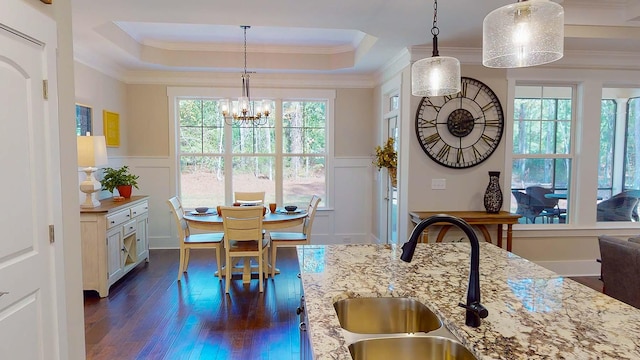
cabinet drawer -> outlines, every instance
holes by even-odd
[[[132,218],[136,216],[138,216],[147,212],[148,212],[148,202],[144,202],[131,208],[131,216]]]
[[[136,222],[136,220],[131,220],[123,225],[123,236],[126,237],[132,233],[134,233],[135,232],[137,227]]]
[[[122,224],[131,218],[130,212],[129,209],[127,209],[107,216],[107,228],[111,228],[118,225]]]

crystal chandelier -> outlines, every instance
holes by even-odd
[[[222,114],[227,124],[232,125],[236,124],[241,125],[262,125],[266,124],[270,113],[269,104],[268,100],[263,102],[251,99],[250,92],[250,76],[247,70],[247,46],[246,33],[250,26],[244,25],[239,26],[244,30],[244,70],[242,76],[242,94],[235,103],[227,99],[221,100],[221,104]],[[232,104],[232,111],[229,110]]]
[[[561,5],[548,0],[518,0],[518,2],[504,6],[493,11],[486,16],[483,22],[483,65],[492,68],[516,68],[534,66],[548,63],[558,60],[563,57],[564,34],[564,11]]]
[[[456,94],[460,91],[461,84],[460,67],[460,63],[456,58],[439,56],[437,35],[439,34],[439,29],[437,26],[437,0],[434,0],[434,12],[433,25],[431,31],[433,38],[433,48],[432,57],[427,58],[416,61],[412,66],[412,72],[411,76],[412,82],[412,95],[417,96],[440,96]]]

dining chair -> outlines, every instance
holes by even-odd
[[[191,234],[188,223],[184,217],[184,210],[178,197],[173,197],[166,201],[174,216],[176,223],[180,245],[180,260],[177,280],[181,282],[182,273],[187,271],[189,261],[190,249],[197,249],[210,248],[215,250],[216,262],[218,270],[218,276],[221,280],[222,273],[221,254],[221,250],[223,243],[223,233],[213,233]]]
[[[277,250],[278,247],[289,247],[299,245],[305,245],[310,243],[312,227],[318,205],[321,199],[318,195],[313,195],[307,209],[307,216],[303,223],[302,232],[270,232],[271,245],[271,277],[274,278],[275,274]]]
[[[259,202],[260,204],[264,204],[265,192],[263,191],[261,192],[234,192],[234,202],[244,203],[242,202],[250,203],[254,203]]]
[[[266,268],[264,258],[268,253],[265,249],[269,246],[269,240],[264,238],[262,234],[263,228],[263,207],[251,206],[243,207],[221,207],[222,211],[224,234],[224,243],[226,251],[225,286],[225,292],[229,293],[232,266],[234,258],[245,258],[245,261],[250,261],[251,256],[257,258],[258,265],[259,291],[263,293],[263,285],[264,271]]]

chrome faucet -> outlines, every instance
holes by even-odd
[[[408,241],[402,245],[402,250],[401,259],[406,262],[411,262],[419,238],[424,230],[429,226],[435,223],[448,223],[456,226],[462,230],[466,234],[470,241],[471,249],[470,272],[466,304],[459,303],[458,305],[466,309],[466,325],[473,327],[480,327],[481,319],[488,317],[488,311],[480,302],[481,297],[480,292],[479,269],[479,242],[475,233],[469,224],[460,218],[444,214],[438,214],[423,220],[415,226]]]

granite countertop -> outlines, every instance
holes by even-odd
[[[479,359],[640,359],[640,310],[625,304],[488,243],[480,242],[480,279],[482,303],[490,312],[477,329],[465,325],[465,310],[458,306],[459,302],[466,302],[469,268],[470,248],[468,243],[418,244],[411,264],[400,260],[401,246],[389,245],[316,245],[298,246],[298,251],[308,322],[307,327],[315,359],[351,359],[343,333],[333,307],[335,301],[351,297],[411,297],[424,303],[441,319],[446,327]]]

